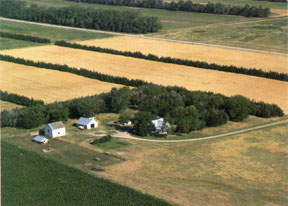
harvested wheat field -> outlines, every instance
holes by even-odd
[[[7,110],[11,110],[17,108],[21,108],[24,106],[19,105],[9,102],[0,100],[0,111]]]
[[[40,99],[48,103],[56,101],[61,101],[71,99],[78,97],[86,96],[110,91],[114,87],[121,87],[121,85],[113,84],[91,79],[68,73],[44,69],[6,62],[0,61],[1,65],[0,70],[0,83],[4,89],[10,93],[14,93],[22,95],[36,99]]]
[[[254,68],[258,68],[266,71],[270,71],[270,70],[284,73],[288,73],[288,57],[284,55],[279,55],[237,50],[220,48],[208,46],[196,45],[164,41],[133,37],[122,36],[120,37],[115,37],[111,38],[82,41],[77,43],[85,45],[93,46],[97,46],[105,48],[110,48],[118,50],[127,51],[139,51],[145,54],[154,54],[158,56],[168,56],[177,58],[194,60],[201,61],[205,61],[210,63],[214,63],[224,65],[233,65],[241,67]]]
[[[55,46],[40,46],[42,47],[27,48],[4,51],[1,53],[32,60],[63,64],[79,68],[86,68],[95,71],[116,76],[122,76],[133,79],[141,79],[158,84],[174,86],[175,85],[184,87],[191,90],[211,91],[217,93],[221,93],[228,96],[239,94],[255,100],[278,104],[287,114],[288,110],[288,95],[286,95],[288,90],[288,83],[286,82],[262,78],[245,75],[201,69],[191,67],[162,63],[133,58],[81,50]]]

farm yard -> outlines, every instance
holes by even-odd
[[[42,46],[40,47],[35,47],[2,51],[2,54],[5,54],[32,60],[63,64],[78,68],[83,68],[98,72],[115,76],[123,76],[132,79],[142,79],[146,81],[166,86],[172,86],[177,85],[192,90],[210,91],[223,94],[229,96],[240,94],[257,101],[264,101],[270,103],[278,104],[286,113],[288,110],[288,95],[283,95],[287,90],[288,83],[279,81],[237,74],[189,67],[177,65],[161,63],[133,58],[88,51],[55,46]]]
[[[287,3],[250,0],[198,0],[199,8],[192,11],[180,4],[169,7],[145,8],[141,5],[107,5],[69,0],[24,0],[26,5],[19,2],[15,4],[20,12],[13,12],[13,0],[1,2],[0,23],[0,59],[1,156],[2,205],[108,205],[160,205],[238,206],[287,205],[287,172],[288,90]],[[61,122],[64,133],[56,138],[49,138],[44,130],[48,124],[56,125]],[[74,43],[117,50],[113,51],[89,49],[77,46],[73,49],[58,42]],[[49,142],[45,144],[34,142],[35,135],[45,136]],[[205,10],[198,9],[209,2],[223,4],[221,8],[215,5]],[[179,58],[164,64],[156,57]],[[188,66],[181,59],[202,62]],[[262,8],[254,9],[259,5],[270,8],[271,14]],[[163,119],[161,129],[153,123]],[[37,39],[47,39],[46,43],[33,42]],[[132,55],[118,51],[137,52]],[[252,73],[246,68],[257,68]],[[171,3],[179,0],[163,0]],[[227,69],[231,64],[233,69]]]
[[[5,85],[5,90],[11,93],[15,93],[36,99],[40,99],[48,103],[67,100],[79,97],[87,96],[101,93],[110,91],[112,87],[119,88],[123,86],[121,85],[114,84],[77,76],[77,75],[67,73],[45,69],[41,69],[34,67],[26,66],[18,64],[10,63],[1,61],[0,73],[1,75],[0,79],[1,85]]]
[[[91,175],[107,178],[126,186],[134,188],[146,194],[151,194],[159,198],[167,200],[173,204],[188,205],[192,202],[201,205],[219,205],[236,205],[245,201],[248,205],[269,204],[283,205],[288,201],[285,195],[285,183],[287,179],[285,164],[285,156],[288,151],[285,134],[287,128],[287,124],[241,134],[210,140],[186,143],[156,143],[117,138],[118,133],[110,126],[119,116],[115,114],[99,114],[96,119],[100,121],[100,126],[97,130],[81,131],[72,126],[75,119],[70,120],[65,123],[67,130],[67,136],[51,140],[48,145],[39,145],[31,142],[30,132],[37,129],[27,130],[7,128],[2,129],[3,141],[20,147],[26,150],[35,152],[35,156],[44,157],[81,170]],[[271,121],[259,118],[251,117],[244,122],[238,123],[229,122],[226,126],[221,126],[223,131],[261,124]],[[89,141],[108,133],[112,134],[113,138],[110,142],[92,146]],[[212,135],[217,132],[217,128],[211,128],[196,135]],[[127,160],[123,161],[103,155],[104,152],[118,155]],[[105,171],[93,172],[90,168],[101,168]],[[52,152],[46,153],[41,152],[49,147]],[[100,157],[100,161],[93,161],[94,156]],[[272,121],[277,121],[277,117]]]

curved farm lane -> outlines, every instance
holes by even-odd
[[[116,35],[143,38],[156,40],[173,42],[187,44],[208,46],[213,47],[229,49],[254,52],[271,54],[288,56],[288,54],[286,53],[273,52],[269,51],[252,49],[237,47],[227,46],[212,44],[195,42],[178,40],[169,39],[146,36],[142,34],[133,34],[123,33],[113,32],[98,30],[89,29],[73,27],[57,25],[42,23],[27,21],[22,20],[12,19],[1,17],[0,16],[0,20],[4,20],[12,22],[16,22],[20,23],[31,24],[49,27],[65,29],[72,30],[86,31],[91,32],[107,34]],[[246,22],[242,22],[245,23],[251,23],[261,21],[268,21],[272,20],[271,17],[270,19],[258,20]],[[284,18],[288,18],[286,17],[275,17],[275,19]]]
[[[174,140],[163,140],[147,139],[135,137],[131,136],[128,132],[119,132],[112,136],[116,138],[130,139],[132,140],[149,142],[166,143],[173,143],[186,142],[201,141],[205,140],[212,139],[229,136],[239,134],[248,132],[256,130],[263,129],[268,127],[275,126],[283,124],[288,123],[288,118],[287,120],[283,120],[267,124],[253,127],[252,128],[244,129],[239,130],[227,133],[216,135],[198,138],[192,139]]]

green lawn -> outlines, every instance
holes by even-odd
[[[1,203],[6,206],[13,205],[29,206],[60,205],[83,205],[87,206],[92,205],[136,205],[170,205],[163,201],[141,193],[127,187],[116,184],[104,179],[95,177],[76,169],[64,165],[52,160],[46,158],[42,155],[24,150],[19,148],[15,145],[2,141],[1,153],[1,196],[2,198]]]
[[[5,20],[0,20],[1,30],[1,31],[14,33],[19,34],[25,34],[38,37],[45,38],[52,40],[52,42],[59,40],[65,40],[69,41],[74,40],[82,40],[93,39],[102,38],[113,37],[111,36],[113,35],[96,33],[84,31],[71,30],[55,28],[44,26],[29,24],[20,23],[7,21]],[[11,42],[6,43],[12,46],[13,46]],[[32,43],[28,42],[27,44],[36,44],[32,42]],[[2,44],[0,45],[4,47]],[[16,42],[15,45],[17,45]],[[15,40],[10,40],[13,41]]]

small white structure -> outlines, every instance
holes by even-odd
[[[129,126],[133,123],[131,121],[127,121],[123,123],[125,126]]]
[[[38,143],[45,144],[49,142],[49,140],[48,139],[38,135],[39,136],[36,136],[33,140],[33,141]]]
[[[55,137],[65,136],[65,127],[62,121],[58,121],[60,122],[56,122],[48,124],[45,128],[45,136],[47,136],[51,138],[57,138]]]
[[[98,123],[95,119],[94,117],[88,118],[80,117],[80,118],[75,124],[77,127],[82,126],[86,129],[88,130],[92,128],[96,128],[98,127]]]
[[[129,126],[133,124],[132,123],[129,119],[128,121],[118,121],[117,123],[125,126]]]
[[[167,121],[165,125],[163,125],[164,123],[164,119],[162,118],[158,118],[160,119],[152,120],[152,122],[155,128],[155,132],[158,133],[167,133],[167,131],[164,131],[164,127],[169,128],[170,128],[170,125]]]

